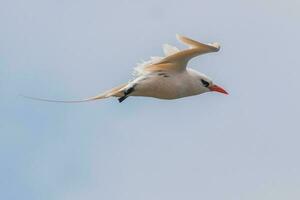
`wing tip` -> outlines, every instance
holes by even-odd
[[[180,51],[178,48],[169,44],[163,44],[163,51],[165,55],[165,56],[169,56],[174,54]]]
[[[215,42],[214,43],[210,43],[207,45],[214,47],[215,49],[215,51],[219,51],[221,47],[219,43]]]
[[[176,39],[180,42],[185,43],[185,41],[183,41],[187,38],[186,37],[180,34],[176,33]]]

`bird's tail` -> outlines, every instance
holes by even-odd
[[[119,86],[118,86],[99,95],[92,97],[80,100],[57,100],[41,98],[28,96],[26,95],[19,95],[25,98],[40,101],[50,102],[63,103],[76,103],[87,102],[102,99],[114,96],[115,97],[122,97],[123,95],[123,90],[126,88],[127,84],[123,84]]]

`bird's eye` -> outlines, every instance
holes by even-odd
[[[209,85],[209,82],[205,81],[206,80],[201,79],[202,84],[206,87],[210,86]]]

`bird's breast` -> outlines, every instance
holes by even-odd
[[[138,81],[136,83],[134,93],[133,91],[132,96],[142,96],[153,97],[163,99],[174,99],[189,96],[197,94],[194,90],[193,85],[193,80],[184,73],[179,74],[179,73],[174,74],[170,73],[159,73],[161,74],[157,74],[142,78]]]

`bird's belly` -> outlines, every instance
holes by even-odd
[[[162,99],[175,99],[187,96],[190,96],[187,91],[184,83],[180,82],[175,78],[177,77],[153,77],[146,79],[136,84],[134,91],[131,96],[144,96],[157,98]]]

